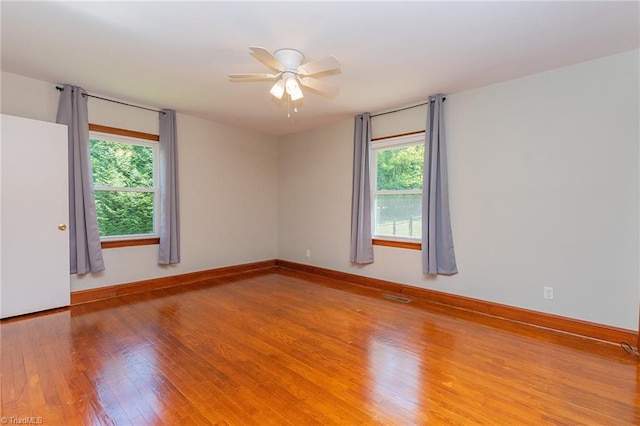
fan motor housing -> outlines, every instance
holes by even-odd
[[[294,49],[288,48],[284,48],[276,51],[274,53],[275,58],[283,65],[285,66],[287,70],[296,70],[303,63],[304,59],[304,55],[299,51]]]

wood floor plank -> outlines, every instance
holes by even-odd
[[[84,304],[46,313],[0,321],[0,415],[13,418],[40,416],[47,425],[366,425],[467,424],[534,425],[640,425],[639,362],[614,345],[542,329],[419,300],[404,304],[384,299],[378,291],[290,271],[263,271]]]

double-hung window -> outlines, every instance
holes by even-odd
[[[421,210],[424,151],[425,145],[424,133],[408,135],[381,139],[372,141],[370,159],[371,163],[372,207],[372,233],[374,239],[409,241],[417,242],[421,239],[422,225],[422,215]]]
[[[159,148],[157,142],[135,137],[90,131],[90,153],[99,230],[102,241],[133,240],[137,239],[154,238],[158,237],[158,207],[159,203],[158,180],[158,164]]]

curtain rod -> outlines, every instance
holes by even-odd
[[[410,109],[429,104],[431,102],[427,101],[419,104],[399,109],[380,113],[371,115],[372,118],[378,116],[394,113]],[[443,103],[446,99],[446,97],[443,97]]]
[[[86,93],[82,95],[85,96],[102,100],[119,104],[127,106],[141,109],[155,112],[165,114],[167,114],[163,111],[154,109],[140,106],[114,100]],[[62,91],[64,87],[56,86],[57,91]]]

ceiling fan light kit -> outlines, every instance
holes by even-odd
[[[296,75],[285,75],[289,72],[285,72],[283,75],[283,80],[285,80],[285,88],[287,93],[290,97],[292,101],[296,101],[303,98],[303,94],[301,89],[295,76]]]
[[[271,95],[278,99],[282,99],[283,96],[285,92],[285,84],[283,80],[278,80],[273,86],[270,91]]]
[[[278,99],[282,99],[286,92],[289,100],[294,102],[304,98],[301,86],[307,87],[327,97],[335,97],[339,91],[337,87],[310,76],[317,74],[340,69],[340,62],[334,56],[330,56],[304,64],[304,55],[298,50],[287,48],[279,49],[272,54],[267,50],[261,47],[250,47],[252,56],[277,73],[273,74],[229,74],[229,78],[234,81],[247,81],[270,80],[278,79],[270,90],[271,95]]]

